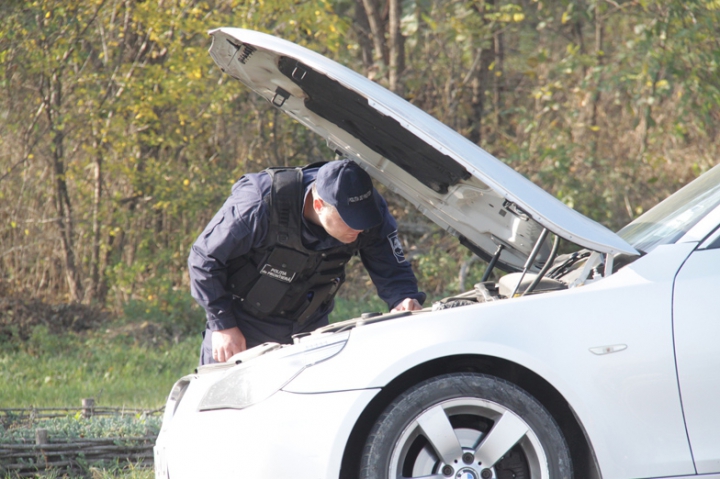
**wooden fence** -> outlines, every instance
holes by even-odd
[[[86,475],[90,467],[112,467],[132,464],[137,467],[153,467],[153,448],[156,437],[152,436],[115,438],[50,440],[41,444],[0,444],[0,475],[12,477],[34,477],[51,467],[61,473]]]
[[[62,474],[88,476],[91,467],[123,467],[131,464],[135,467],[146,468],[153,468],[153,448],[156,438],[154,434],[137,437],[86,438],[49,438],[47,429],[37,428],[34,439],[21,439],[11,443],[0,440],[0,477],[35,477],[50,469]],[[83,400],[83,408],[18,408],[0,409],[0,423],[29,426],[39,420],[81,415],[85,417],[102,416],[120,416],[124,415],[141,416],[157,415],[162,413],[162,409],[150,410],[104,407],[96,407],[91,401]]]
[[[93,400],[89,399],[82,399],[82,407],[54,407],[40,408],[36,407],[24,408],[0,408],[0,424],[11,422],[16,423],[26,421],[32,422],[38,420],[72,416],[79,413],[86,418],[98,416],[121,416],[128,415],[133,416],[142,415],[149,416],[163,413],[164,407],[156,409],[150,410],[119,407],[112,407],[96,406]]]

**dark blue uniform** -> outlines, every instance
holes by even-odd
[[[209,331],[223,330],[237,326],[245,336],[248,348],[267,342],[291,343],[293,334],[312,330],[328,324],[328,316],[333,308],[333,302],[317,310],[302,324],[282,317],[272,316],[262,319],[255,318],[243,309],[227,288],[227,267],[231,260],[265,245],[269,223],[269,208],[263,198],[271,192],[272,182],[268,174],[262,173],[244,175],[234,186],[230,196],[193,245],[188,259],[192,295],[206,311],[207,328],[201,354],[201,364],[212,363],[212,348]],[[392,308],[406,298],[414,298],[423,303],[426,295],[418,291],[416,278],[398,240],[396,222],[389,212],[385,201],[381,198],[380,207],[383,218],[381,225],[361,234],[360,257],[378,291],[379,296]],[[343,244],[327,234],[323,228],[302,219],[302,240],[305,247],[320,252]],[[303,184],[306,194],[314,181],[319,168],[305,168],[303,172]]]

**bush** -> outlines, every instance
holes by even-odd
[[[158,415],[147,416],[140,414],[95,417],[85,418],[78,414],[63,417],[31,421],[19,420],[15,422],[10,419],[0,423],[0,443],[34,443],[36,429],[47,429],[49,439],[66,440],[85,438],[111,438],[157,436],[161,427],[162,416]]]
[[[171,339],[176,342],[189,337],[196,337],[205,329],[205,313],[197,304],[187,291],[169,289],[155,295],[148,295],[146,299],[140,300],[131,300],[124,305],[121,323],[127,326],[133,326],[145,329],[140,336],[155,342],[165,339]]]
[[[57,335],[66,332],[79,332],[94,329],[109,321],[113,318],[109,313],[94,305],[68,304],[61,303],[57,304],[49,303],[37,298],[28,298],[22,293],[11,294],[7,293],[0,296],[0,350],[16,349],[20,344],[30,339],[36,327],[40,326],[44,327],[47,334]]]

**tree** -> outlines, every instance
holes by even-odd
[[[23,2],[4,2],[0,26],[0,262],[0,281],[30,295],[97,303],[118,309],[132,299],[169,309],[172,295],[187,291],[186,258],[189,247],[241,174],[280,164],[295,165],[332,157],[321,139],[218,70],[207,53],[207,30],[225,25],[255,29],[280,36],[322,53],[390,88],[488,150],[569,205],[615,229],[717,162],[720,105],[718,26],[720,10],[714,0],[650,0],[617,2],[604,0],[515,2],[506,0],[310,0],[305,2],[220,0],[42,0]],[[387,197],[427,288],[440,294],[457,287],[456,268],[471,263],[466,252],[431,226],[403,201],[388,192]],[[461,277],[475,278],[474,268]]]

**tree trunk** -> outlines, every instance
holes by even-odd
[[[471,128],[469,134],[469,139],[475,143],[481,146],[482,136],[482,131],[485,103],[485,95],[487,86],[489,82],[489,68],[492,62],[493,56],[493,51],[486,48],[479,47],[473,67],[471,83],[471,106],[470,119]]]
[[[484,48],[481,42],[475,40],[479,45],[472,67],[470,84],[471,88],[471,110],[469,118],[470,129],[468,139],[481,146],[482,136],[483,119],[485,115],[485,96],[489,88],[490,80],[490,67],[493,61],[494,53],[494,48]],[[473,6],[479,17],[483,19],[483,27],[482,32],[489,30],[488,21],[485,15],[485,5],[494,5],[494,0],[489,1]]]
[[[365,10],[370,28],[374,47],[374,57],[375,63],[379,66],[383,66],[388,64],[388,58],[389,54],[384,34],[385,30],[383,21],[380,14],[377,3],[377,0],[362,0]]]
[[[62,125],[58,124],[58,116],[62,106],[62,89],[61,72],[55,71],[50,79],[48,87],[48,93],[45,97],[47,117],[52,139],[51,146],[54,177],[54,201],[58,217],[58,222],[63,248],[65,274],[69,292],[69,297],[72,302],[80,302],[82,298],[80,275],[76,263],[73,226],[72,209],[67,187],[64,152],[64,134]]]
[[[96,140],[94,146],[96,153],[94,165],[94,193],[92,207],[92,241],[90,265],[90,283],[86,297],[88,301],[99,300],[100,292],[102,288],[100,286],[100,244],[101,240],[100,235],[100,212],[102,192],[103,170],[103,158],[100,150],[101,146]]]
[[[402,9],[401,0],[389,0],[389,42],[390,46],[389,55],[389,89],[402,97],[404,93],[404,89],[401,80],[405,65],[404,44],[404,37],[402,36],[401,25]]]
[[[494,70],[495,74],[494,89],[493,94],[495,125],[498,130],[501,126],[502,94],[504,87],[504,45],[502,32],[496,32],[494,35],[494,49],[495,65]]]
[[[598,77],[598,84],[595,85],[595,89],[592,100],[592,106],[590,123],[590,127],[592,131],[591,152],[592,156],[597,157],[598,155],[599,130],[598,123],[598,112],[601,99],[600,80]],[[598,6],[596,2],[595,9],[595,53],[597,66],[601,72],[604,62],[603,44],[604,36],[604,27],[601,16],[598,10]]]
[[[367,76],[373,64],[373,47],[372,34],[365,8],[363,4],[363,0],[356,0],[355,15],[355,20],[353,24],[354,29],[358,38],[358,42],[360,46],[365,75]]]

